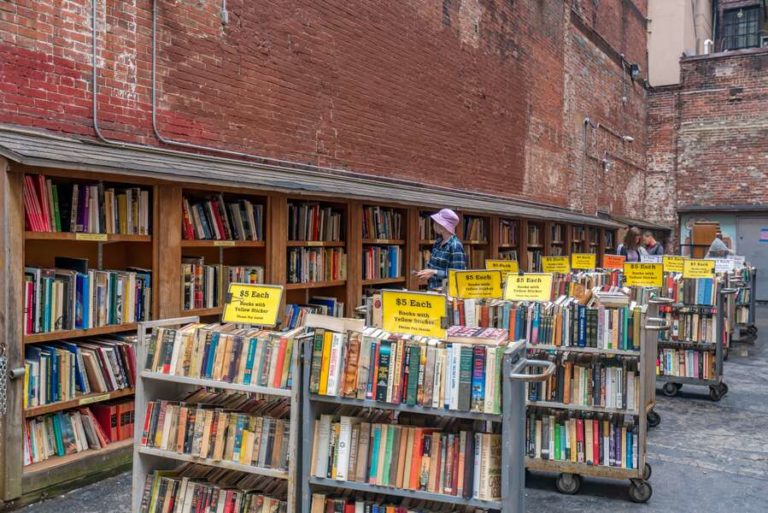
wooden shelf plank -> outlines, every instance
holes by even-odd
[[[616,355],[640,357],[640,351],[630,350],[607,349],[573,346],[558,346],[546,344],[531,344],[527,346],[528,350],[552,351],[595,354]]]
[[[497,414],[477,412],[473,411],[450,410],[442,408],[436,408],[420,406],[413,406],[405,404],[397,404],[389,403],[373,400],[311,394],[311,401],[322,403],[346,405],[364,408],[390,410],[406,413],[414,413],[437,416],[446,416],[451,417],[485,421],[497,422],[501,421],[501,415]]]
[[[461,242],[463,243],[461,244],[476,246],[474,245],[481,246],[488,245],[490,241],[484,240],[486,241],[480,240],[465,240]]]
[[[369,285],[375,285],[393,283],[401,283],[406,281],[406,278],[401,276],[402,277],[390,278],[369,279],[365,279],[361,282],[364,286]]]
[[[344,241],[287,241],[287,246],[290,247],[344,247],[347,243]]]
[[[431,240],[421,240],[419,241],[419,245],[427,245],[432,246],[437,241],[433,239]]]
[[[183,376],[171,375],[145,370],[141,372],[141,377],[148,380],[161,381],[201,387],[207,387],[244,392],[257,393],[279,397],[291,397],[291,390],[253,385],[246,385],[221,381]]]
[[[643,469],[628,469],[599,465],[593,465],[585,463],[574,463],[569,461],[547,460],[525,457],[525,468],[531,470],[538,471],[571,473],[585,476],[602,477],[616,479],[621,479],[642,478]]]
[[[46,414],[84,406],[91,404],[134,395],[134,388],[127,388],[107,393],[94,393],[83,395],[71,400],[53,403],[26,409],[24,413],[25,418],[29,418]]]
[[[346,280],[338,280],[334,281],[311,282],[299,283],[289,283],[284,286],[285,290],[309,289],[314,288],[320,288],[342,286],[346,285]]]
[[[214,460],[155,448],[143,447],[138,447],[138,453],[144,455],[162,458],[170,459],[183,462],[189,462],[203,464],[218,468],[222,468],[241,472],[251,474],[286,480],[288,479],[288,472],[283,470],[259,467],[239,463],[225,460]]]
[[[24,344],[28,344],[66,339],[105,335],[129,331],[133,331],[137,329],[137,323],[130,323],[126,324],[112,325],[82,330],[72,330],[58,331],[26,335],[23,336]]]
[[[537,407],[559,409],[571,411],[600,412],[600,413],[620,414],[638,416],[638,412],[635,410],[630,410],[619,408],[609,408],[598,406],[592,406],[569,404],[565,404],[560,402],[540,401],[527,401],[527,405]]]
[[[498,246],[500,250],[501,249],[515,249],[519,246],[515,243],[511,243],[513,244],[501,244]]]
[[[32,464],[24,467],[23,472],[26,479],[36,474],[45,472],[67,465],[97,457],[104,456],[122,450],[128,450],[132,446],[133,438],[112,443],[101,449],[89,449],[85,451],[60,457],[53,457],[41,462]]]
[[[30,241],[38,240],[41,241],[68,241],[91,242],[141,242],[148,243],[152,242],[152,235],[124,234],[102,234],[82,233],[60,232],[39,232],[25,231],[24,236],[25,240]]]
[[[257,241],[249,240],[181,240],[181,247],[256,247],[258,248],[266,246],[266,242],[262,240]]]
[[[404,245],[405,241],[401,239],[363,239],[362,243],[366,245]]]
[[[201,317],[215,315],[222,315],[224,307],[219,305],[218,307],[182,310],[182,316],[199,316]]]

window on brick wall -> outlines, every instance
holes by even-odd
[[[759,5],[754,5],[756,6],[725,10],[723,13],[723,37],[722,46],[723,50],[734,50],[748,48],[758,47],[760,43],[760,24],[760,13],[761,9]]]

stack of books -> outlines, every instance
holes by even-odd
[[[659,348],[656,369],[656,374],[660,376],[686,377],[700,379],[716,379],[716,357],[714,351],[705,351],[693,349],[675,348]]]
[[[334,297],[320,296],[311,297],[308,304],[287,304],[284,312],[283,321],[283,327],[291,329],[303,326],[307,315],[310,313],[319,314],[334,317],[344,317],[344,303]]]
[[[713,278],[682,278],[681,273],[668,273],[665,278],[664,288],[666,293],[666,297],[672,298],[675,303],[683,303],[687,305],[712,306],[716,305],[717,281]]]
[[[465,251],[467,268],[472,269],[485,269],[485,262],[488,257],[488,252],[484,247],[480,247],[468,245],[464,249]]]
[[[205,308],[212,308],[223,305],[225,296],[231,283],[246,283],[255,284],[264,282],[264,268],[260,266],[233,266],[218,264],[206,265],[203,257],[182,257],[182,268],[183,306],[185,310]]]
[[[402,225],[403,217],[401,213],[394,210],[394,209],[375,206],[376,207],[365,207],[363,210],[363,239],[372,240],[376,239],[395,240],[402,239]]]
[[[324,207],[316,203],[288,203],[288,235],[290,241],[341,241],[343,236],[342,221],[342,213],[330,207]]]
[[[511,220],[501,219],[500,222],[500,237],[499,244],[506,246],[513,246],[517,245],[517,222]]]
[[[347,271],[346,258],[347,256],[343,248],[289,248],[288,255],[288,283],[305,283],[331,281],[345,280]]]
[[[426,213],[421,213],[419,217],[419,234],[420,240],[425,241],[432,241],[437,237],[430,214]]]
[[[388,246],[370,246],[363,248],[362,262],[363,272],[363,279],[370,280],[370,279],[393,278],[401,277],[402,263],[402,256],[403,252],[401,246],[390,245]]]
[[[485,219],[473,216],[465,215],[463,218],[463,230],[462,232],[464,241],[487,241],[488,237],[488,233]]]
[[[184,240],[244,240],[257,241],[264,240],[263,223],[263,205],[253,203],[245,199],[226,201],[221,193],[206,200],[195,202],[185,197],[183,203],[182,233]]]

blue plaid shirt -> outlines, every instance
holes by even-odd
[[[441,237],[436,240],[431,250],[430,260],[427,265],[427,269],[434,269],[438,272],[428,280],[428,288],[433,290],[442,287],[444,279],[447,279],[449,269],[453,269],[462,270],[466,269],[466,260],[463,245],[455,235],[452,235],[446,242]]]

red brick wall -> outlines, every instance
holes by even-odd
[[[220,0],[159,0],[159,127],[168,138],[390,177],[533,199],[594,212],[598,207],[641,216],[636,189],[643,145],[644,93],[633,84],[626,102],[618,53],[645,66],[645,0],[606,0],[596,5],[588,0],[462,0],[385,2],[334,0],[228,0],[229,24],[221,23]],[[0,122],[38,127],[92,137],[90,70],[90,0],[18,0],[0,5]],[[99,0],[100,124],[108,137],[158,145],[150,127],[151,0]],[[595,155],[609,150],[624,159],[608,180],[599,174],[600,163],[585,156],[582,119],[586,116],[636,138],[634,146],[620,145],[606,133],[592,134]],[[580,193],[600,189],[597,200]],[[583,22],[572,24],[571,8]]]
[[[654,91],[649,96],[648,110],[649,124],[649,182],[657,185],[657,194],[649,198],[651,214],[656,213],[655,219],[672,223],[676,221],[676,208],[691,206],[722,206],[768,204],[768,79],[768,50],[751,50],[681,60],[681,85]]]

